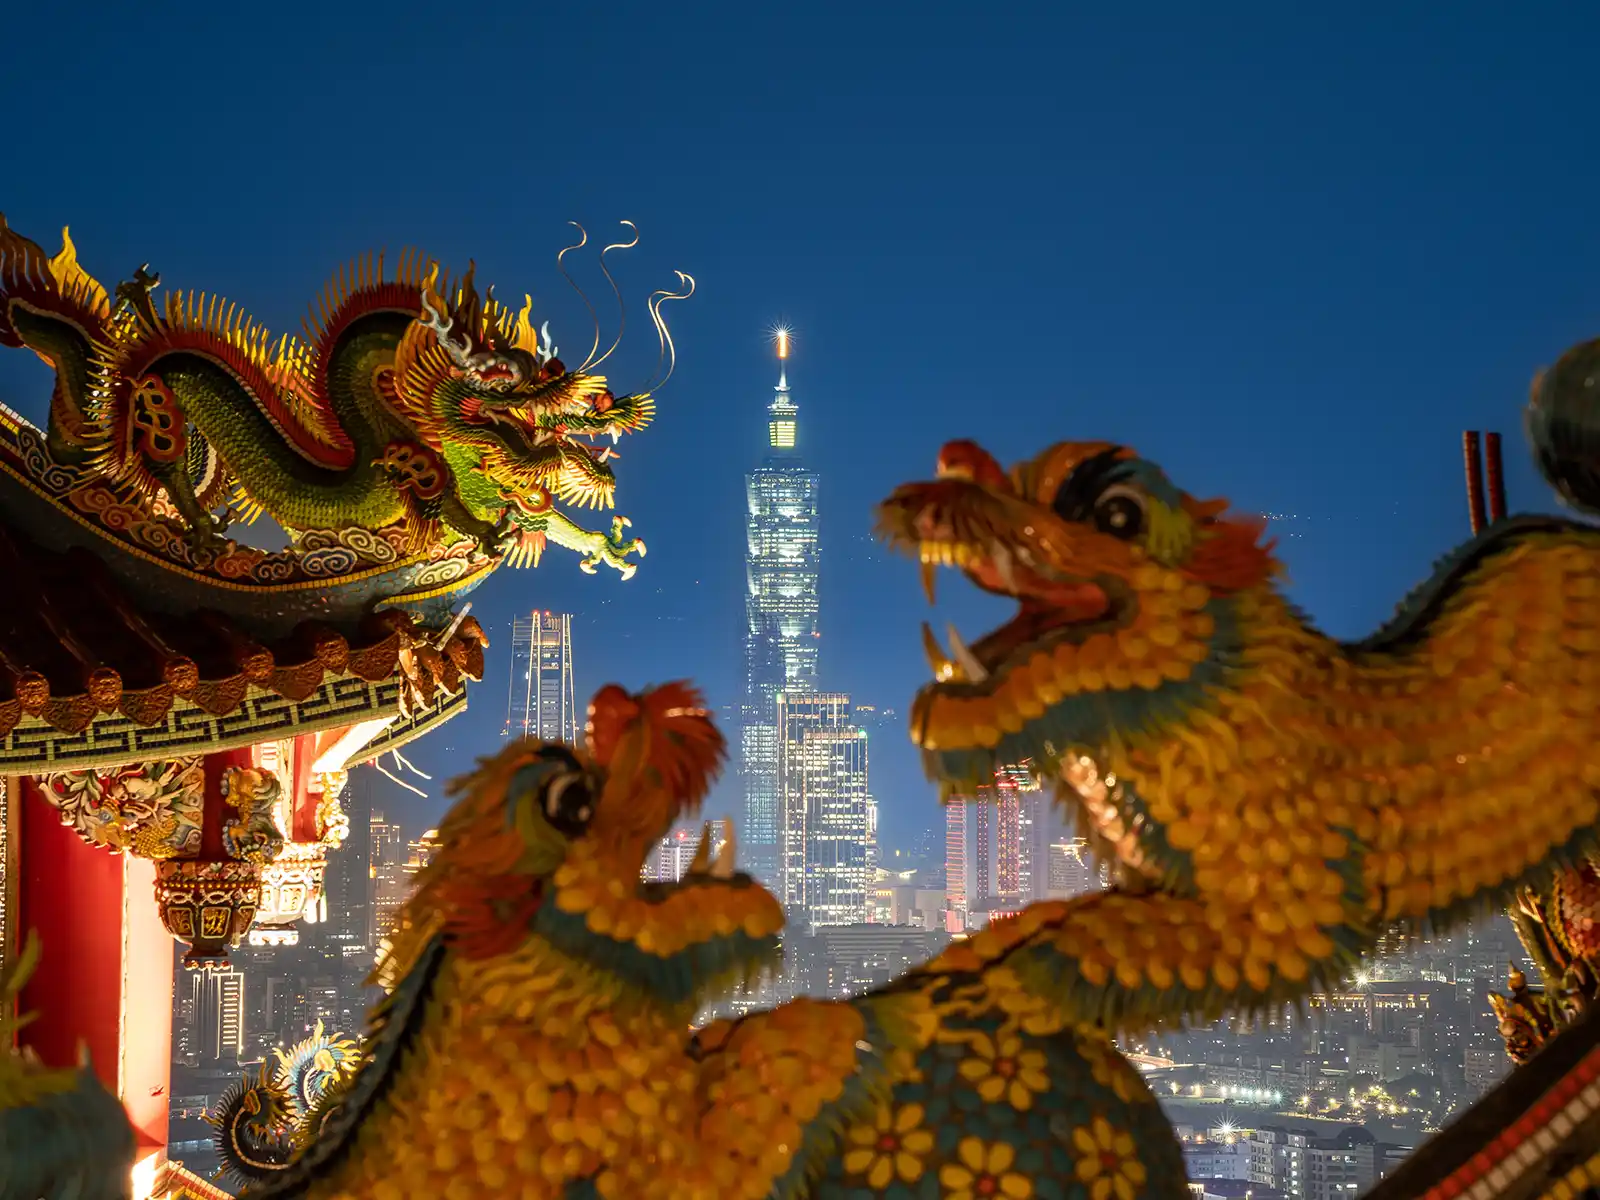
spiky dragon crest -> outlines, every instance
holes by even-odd
[[[292,534],[354,528],[399,532],[412,553],[469,539],[487,555],[535,564],[549,541],[581,551],[585,571],[605,563],[628,577],[645,546],[626,536],[627,518],[617,517],[607,532],[583,531],[556,506],[611,507],[615,492],[612,442],[649,424],[655,404],[648,392],[616,397],[601,375],[565,367],[545,330],[535,331],[531,299],[517,312],[476,291],[473,269],[451,288],[434,260],[408,250],[390,273],[381,255],[361,258],[334,276],[299,339],[275,338],[234,305],[213,294],[174,291],[157,303],[158,277],[141,269],[112,295],[80,266],[70,235],[53,258],[0,220],[0,344],[30,348],[56,370],[46,441],[54,461],[110,483],[125,500],[186,524],[196,545],[215,543],[231,515],[251,521],[265,511]],[[659,304],[690,291],[653,296],[651,316],[659,319]]]

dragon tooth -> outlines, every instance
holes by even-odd
[[[702,835],[694,855],[687,869],[687,873],[698,874],[706,871],[711,857],[711,824],[707,821],[703,826]]]
[[[1015,573],[1013,556],[1009,549],[998,543],[992,543],[990,549],[990,557],[997,572],[1008,591],[1015,593],[1018,589]]]
[[[952,623],[947,628],[950,645],[950,652],[955,661],[961,668],[970,683],[984,683],[988,678],[988,672],[961,638],[960,634]]]
[[[942,680],[950,679],[953,670],[953,666],[949,657],[939,643],[936,636],[927,622],[922,622],[923,645],[925,653],[935,678]]]
[[[935,582],[937,567],[935,563],[924,554],[921,565],[921,580],[924,592],[931,607],[936,603],[936,589]]]
[[[736,853],[736,835],[732,819],[723,818],[722,825],[724,838],[710,866],[711,877],[722,879],[731,878],[734,873]]]

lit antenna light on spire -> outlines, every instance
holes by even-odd
[[[789,355],[789,350],[791,331],[787,326],[779,326],[774,329],[772,334],[777,350],[777,357],[781,360],[786,360]]]

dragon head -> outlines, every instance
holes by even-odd
[[[480,299],[470,267],[455,292],[441,284],[436,264],[421,285],[421,312],[396,350],[391,387],[397,403],[436,450],[468,454],[486,487],[484,508],[510,505],[534,517],[548,508],[551,497],[588,506],[610,506],[614,498],[613,445],[622,435],[645,428],[654,413],[654,402],[649,393],[615,397],[601,375],[570,369],[556,356],[547,325],[535,330],[530,296],[516,314],[495,300],[492,288]],[[610,442],[597,446],[594,439],[608,436]]]
[[[548,954],[606,976],[654,1003],[693,1010],[717,988],[757,975],[776,961],[783,914],[778,901],[746,875],[734,871],[732,835],[713,859],[708,844],[680,883],[645,883],[640,878],[648,853],[680,818],[697,810],[720,766],[726,748],[694,688],[675,682],[634,695],[609,685],[591,701],[584,748],[530,740],[510,746],[455,786],[460,797],[440,827],[441,849],[426,869],[401,921],[402,935],[440,935],[459,955],[478,960],[518,953]],[[402,971],[413,958],[398,941],[391,958]]]
[[[1233,622],[1230,597],[1266,583],[1276,569],[1270,546],[1261,544],[1262,522],[1224,517],[1225,501],[1197,501],[1173,486],[1159,468],[1124,447],[1103,443],[1060,443],[1006,472],[989,454],[970,441],[956,441],[941,449],[936,480],[902,485],[879,507],[880,530],[890,543],[919,556],[931,603],[935,568],[954,565],[983,590],[1017,600],[1016,616],[969,646],[953,631],[947,653],[924,623],[924,639],[936,680],[919,693],[912,710],[912,733],[931,772],[951,792],[962,792],[992,782],[997,767],[1030,761],[1044,775],[1071,749],[1098,752],[1114,729],[1140,728],[1180,711],[1227,661]]]

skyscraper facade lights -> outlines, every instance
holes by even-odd
[[[779,789],[780,754],[777,701],[780,692],[815,693],[819,644],[818,574],[819,554],[818,478],[799,458],[797,410],[786,379],[787,334],[777,336],[781,375],[769,408],[769,451],[761,466],[746,475],[746,621],[739,726],[739,767],[744,800],[740,856],[749,871],[771,886],[779,886],[782,831],[781,799]]]
[[[572,658],[572,615],[534,609],[526,616],[513,618],[511,645],[512,658],[506,719],[502,737],[534,737],[549,741],[576,742],[579,723],[575,700]]]
[[[855,723],[849,696],[835,693],[801,694],[782,692],[777,698],[780,757],[781,840],[780,891],[792,921],[815,927],[864,923],[867,918],[871,869],[869,861],[870,821],[868,786],[868,741],[865,730]]]

